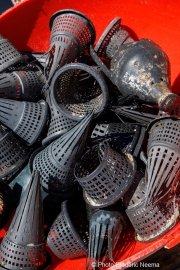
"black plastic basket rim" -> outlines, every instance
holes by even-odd
[[[92,45],[95,41],[96,37],[96,31],[94,26],[91,20],[84,14],[79,11],[72,9],[63,9],[59,11],[58,11],[51,16],[49,23],[49,27],[50,31],[51,31],[53,23],[56,17],[62,15],[70,13],[72,14],[79,15],[77,16],[82,17],[83,20],[86,20],[87,25],[90,29],[92,37],[91,42]]]
[[[51,96],[53,102],[58,110],[64,115],[68,118],[77,121],[79,121],[85,116],[81,117],[73,116],[67,113],[63,110],[61,108],[57,102],[56,101],[54,93],[54,86],[60,75],[69,70],[78,69],[84,71],[88,73],[96,79],[99,85],[103,90],[102,92],[103,96],[102,103],[99,109],[98,113],[97,113],[92,117],[94,118],[98,117],[102,112],[107,105],[109,96],[108,91],[108,89],[104,79],[99,76],[97,78],[96,73],[90,66],[82,63],[70,63],[72,64],[68,64],[59,69],[55,74],[53,78],[50,86]]]
[[[99,49],[102,44],[102,43],[112,27],[119,21],[120,24],[121,22],[121,18],[119,17],[115,17],[110,23],[106,29],[104,31],[100,37],[94,48],[94,51],[97,53]]]
[[[73,221],[71,221],[71,218],[68,212],[67,203],[68,205],[68,200],[66,200],[62,202],[61,207],[61,211],[63,211],[64,212],[66,217],[66,221],[68,224],[69,228],[71,228],[71,232],[72,230],[74,236],[77,240],[79,244],[80,244],[82,249],[84,249],[84,253],[85,251],[87,254],[88,248],[88,247],[83,241],[80,235],[75,227],[73,223]],[[50,247],[51,245],[48,237],[47,239],[47,243]]]
[[[78,186],[76,182],[71,188],[70,188],[61,193],[58,190],[58,193],[50,192],[42,185],[42,184],[41,182],[41,186],[44,191],[49,194],[49,193],[57,197],[58,197],[68,196],[75,192],[78,188]],[[41,147],[35,150],[31,155],[29,159],[28,166],[29,170],[31,173],[32,175],[33,169],[33,161],[37,154],[42,151],[47,147],[44,146],[42,147]],[[41,179],[41,176],[40,177]]]

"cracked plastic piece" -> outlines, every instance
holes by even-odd
[[[97,146],[90,149],[85,153],[75,167],[75,176],[77,180],[82,187],[84,191],[84,197],[87,204],[101,208],[108,206],[112,204],[121,198],[127,191],[131,185],[136,173],[136,164],[135,160],[131,154],[121,154],[112,149],[107,143],[101,143],[98,148]]]
[[[6,70],[12,66],[15,65],[24,60],[24,59],[20,52],[19,53],[13,45],[12,45],[10,41],[6,39],[1,35],[0,36],[0,45],[1,49],[0,66],[0,73],[4,72]]]
[[[67,65],[63,67],[57,72],[53,78],[50,88],[52,92],[52,98],[53,102],[60,112],[65,115],[69,119],[77,121],[83,118],[89,112],[93,111],[94,117],[98,116],[102,113],[106,106],[108,101],[108,89],[102,74],[96,67],[91,67],[85,64],[79,63],[73,63]]]
[[[76,57],[78,57],[84,49],[86,49],[90,43],[93,44],[95,40],[96,36],[95,29],[91,21],[83,14],[78,11],[70,9],[65,9],[57,12],[51,17],[50,22],[51,38],[50,43],[51,41],[51,46],[49,52],[47,56],[45,68],[45,74],[47,81],[50,81],[55,72],[64,65],[74,61]]]
[[[97,124],[92,132],[91,136],[88,140],[88,145],[92,146],[98,144],[103,141],[108,141],[110,146],[115,150],[119,152],[120,151],[125,151],[131,154],[136,157],[139,153],[144,137],[145,133],[145,129],[135,124],[123,123],[102,123],[98,124]]]
[[[38,172],[34,172],[32,176],[31,180],[21,201],[17,209],[13,219],[7,232],[1,244],[0,251],[0,259],[1,265],[10,270],[24,269],[33,270],[38,269],[42,269],[45,267],[47,258],[45,243],[43,224],[43,209],[40,186],[40,178]]]
[[[147,183],[146,198],[145,203],[147,204],[155,199],[160,197],[162,192],[169,189],[176,181],[177,177],[179,177],[180,173],[180,143],[179,139],[180,135],[180,119],[175,119],[168,117],[170,118],[166,118],[154,121],[149,128],[149,137],[147,149],[148,160],[147,161]]]
[[[164,206],[160,201],[155,203],[150,202],[146,207],[145,202],[145,193],[147,189],[147,185],[146,181],[143,177],[134,193],[127,209],[126,208],[126,212],[135,230],[135,237],[137,241],[146,242],[152,241],[158,238],[163,235],[173,227],[176,223],[179,217],[179,213],[178,206],[176,203],[174,195],[169,197],[166,193],[166,200]]]
[[[87,255],[88,243],[88,226],[79,205],[78,207],[76,204],[71,204],[67,201],[64,201],[61,206],[61,212],[54,222],[48,234],[47,243],[51,250],[56,256],[62,260],[71,259]]]
[[[43,100],[42,100],[37,103],[22,101],[11,100],[5,99],[0,99],[0,120],[1,122],[12,130],[30,146],[36,142],[40,136],[46,124],[48,115],[48,107],[47,103]]]
[[[118,212],[105,210],[99,210],[93,214],[90,220],[89,231],[89,238],[88,253],[87,270],[91,269],[95,270],[97,265],[98,265],[98,262],[101,262],[103,258],[107,256],[111,261],[115,261],[113,259],[113,253],[121,233],[126,223],[123,216]],[[91,265],[93,265],[92,269]]]
[[[71,129],[66,133],[56,140],[54,141],[43,150],[36,155],[33,161],[33,169],[40,171],[41,177],[41,184],[47,193],[62,194],[67,191],[73,187],[75,183],[74,174],[74,167],[76,162],[80,157],[82,153],[86,139],[87,134],[90,122],[92,118],[92,114],[89,114],[81,120],[76,126]]]
[[[120,92],[124,95],[131,94],[139,97],[140,100],[150,102],[158,105],[159,109],[166,112],[169,112],[177,107],[179,103],[179,96],[171,92],[170,85],[170,65],[169,60],[167,56],[162,50],[159,46],[152,41],[147,39],[142,39],[137,42],[132,42],[128,44],[122,45],[118,47],[114,46],[109,53],[112,56],[110,70],[105,65],[100,59],[91,47],[91,56],[111,81],[116,85]]]
[[[123,44],[124,44],[135,41],[129,36],[129,34],[121,25],[121,20],[118,16],[111,21],[111,22],[106,28],[105,30],[99,39],[95,47],[94,46],[94,51],[96,52],[99,57],[108,58],[108,55],[107,48],[109,48],[109,46],[113,46],[113,42],[114,43],[119,46]]]
[[[22,141],[20,141],[14,136],[10,130],[2,125],[0,125],[0,158],[1,162],[0,167],[0,179],[4,180],[8,180],[19,170],[20,170],[25,163],[28,159],[30,155],[30,151],[27,146],[24,145]]]

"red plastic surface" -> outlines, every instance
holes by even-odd
[[[140,38],[145,37],[153,40],[160,45],[169,57],[171,65],[172,81],[172,86],[173,92],[179,93],[180,79],[180,2],[176,0],[168,1],[170,0],[127,0],[123,1],[113,0],[82,0],[27,0],[9,10],[0,17],[0,33],[10,40],[19,50],[43,52],[49,50],[49,39],[50,35],[49,26],[49,20],[52,14],[58,10],[66,8],[76,9],[86,14],[93,22],[97,32],[97,41],[100,36],[108,24],[114,17],[118,16],[122,18],[122,24],[127,26]],[[170,248],[180,241],[180,222],[164,236],[157,240],[150,243],[139,243],[135,241],[132,227],[128,228],[119,242],[115,262],[120,262],[129,263],[136,262],[148,256],[164,246]],[[79,270],[85,270],[86,258],[65,261],[61,261],[51,254],[53,261],[49,270],[70,270],[74,269]],[[121,269],[120,267],[112,266],[110,270]],[[6,230],[1,230],[0,237],[2,238]]]

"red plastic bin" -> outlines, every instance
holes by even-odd
[[[69,8],[78,10],[86,14],[93,22],[97,32],[97,41],[100,36],[106,27],[114,17],[118,16],[122,18],[122,24],[132,29],[140,39],[144,37],[151,39],[161,46],[169,57],[171,65],[172,90],[176,93],[180,93],[180,77],[179,73],[180,69],[180,2],[176,0],[168,1],[170,0],[128,0],[124,1],[110,0],[85,0],[81,1],[77,0],[25,0],[20,4],[4,13],[0,17],[0,32],[4,37],[9,39],[18,49],[23,51],[46,52],[49,48],[49,41],[50,35],[49,24],[49,20],[52,14],[61,9]],[[170,248],[180,242],[180,222],[178,222],[175,227],[166,234],[157,240],[147,243],[139,243],[134,240],[134,229],[130,226],[119,242],[115,260],[118,264],[109,265],[108,269],[115,270],[124,269],[126,265],[137,262],[147,257],[163,247]],[[85,270],[86,258],[77,259],[73,260],[61,261],[50,252],[52,256],[52,264],[48,270]],[[0,230],[0,237],[2,238],[6,229]]]

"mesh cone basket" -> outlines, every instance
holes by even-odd
[[[135,176],[136,168],[136,162],[131,154],[121,154],[112,149],[107,143],[102,143],[99,147],[95,147],[88,150],[77,163],[75,167],[75,175],[76,179],[82,187],[84,191],[84,196],[86,203],[91,204],[89,205],[100,207],[100,208],[111,205],[122,197],[131,185],[133,180]]]
[[[36,155],[33,161],[33,169],[40,171],[41,177],[41,184],[44,189],[49,193],[62,194],[70,189],[74,186],[74,169],[75,163],[80,157],[82,153],[84,146],[88,130],[88,127],[92,117],[92,114],[89,114],[80,122],[74,127],[65,134],[61,136],[61,137],[54,141],[42,151]]]
[[[80,63],[72,63],[74,64],[69,64],[63,67],[57,72],[52,81],[51,86],[52,95],[52,99],[59,111],[63,114],[69,119],[78,121],[84,117],[89,112],[93,111],[95,117],[99,116],[105,108],[107,104],[108,98],[108,91],[107,86],[101,72],[97,68],[93,67],[89,67],[88,65]]]
[[[28,159],[30,154],[30,152],[28,148],[20,141],[13,135],[11,131],[2,125],[0,125],[0,179],[5,180],[9,180],[18,170],[22,168],[22,167]]]
[[[87,270],[91,269],[95,270],[98,265],[99,264],[97,263],[102,261],[103,257],[109,257],[109,259],[113,261],[113,253],[121,233],[125,224],[125,221],[123,217],[119,212],[115,212],[106,210],[99,210],[96,212],[91,216],[89,228],[89,238],[88,253]]]
[[[129,34],[121,25],[121,20],[119,17],[115,17],[107,27],[101,36],[96,45],[94,48],[95,51],[99,57],[108,58],[108,54],[107,50],[109,49],[109,46],[112,46],[114,42],[115,43],[117,47],[118,46],[134,41],[129,35]]]
[[[1,122],[12,130],[30,146],[36,142],[41,134],[46,124],[48,113],[48,107],[47,103],[43,100],[38,102],[38,103],[19,101],[3,99],[0,99],[0,120]]]
[[[0,73],[1,73],[10,67],[17,64],[18,63],[22,61],[23,61],[23,56],[17,50],[10,42],[10,41],[6,39],[1,35],[0,36],[0,43],[1,51],[0,68]]]
[[[166,203],[162,206],[160,201],[156,204],[151,202],[149,205],[145,206],[145,193],[147,189],[147,185],[144,177],[139,183],[139,184],[133,195],[128,207],[126,210],[126,213],[130,220],[135,230],[135,237],[137,241],[146,242],[152,241],[158,238],[163,235],[173,227],[176,223],[179,216],[179,212],[177,204],[175,202],[175,198],[173,197],[166,196]]]
[[[90,43],[93,44],[95,40],[96,35],[94,27],[91,21],[83,14],[75,10],[66,9],[57,12],[52,16],[50,20],[51,40],[51,46],[47,57],[45,69],[45,75],[47,80],[49,81],[57,70],[64,65],[74,61],[80,54]]]
[[[139,123],[147,126],[152,121],[157,118],[159,118],[167,116],[168,115],[164,112],[157,109],[159,108],[154,108],[153,106],[146,104],[142,104],[138,106],[122,106],[112,107],[112,111],[113,111],[118,115],[123,116],[130,119],[134,120]]]
[[[61,212],[54,222],[48,234],[47,243],[51,250],[56,256],[62,260],[71,259],[87,255],[88,243],[87,237],[88,235],[88,228],[86,222],[80,210],[76,205],[69,204],[68,201],[64,201],[61,206]]]
[[[0,229],[2,229],[10,218],[14,208],[14,204],[15,200],[14,199],[14,195],[12,190],[9,186],[9,185],[2,181],[0,181]]]
[[[140,100],[153,103],[158,105],[159,109],[166,112],[169,112],[177,107],[179,103],[179,97],[175,94],[171,92],[170,85],[170,65],[169,60],[167,56],[162,50],[159,46],[152,41],[147,39],[141,39],[140,41],[127,44],[118,47],[118,49],[114,46],[111,52],[108,53],[112,56],[111,62],[110,69],[107,68],[94,51],[91,46],[91,56],[99,66],[112,82],[116,85],[120,92],[124,95],[131,95],[138,96]]]
[[[59,111],[56,105],[53,101],[48,92],[47,95],[46,100],[50,108],[50,110],[51,116],[48,130],[46,138],[43,139],[42,144],[44,146],[45,146],[65,133],[77,124],[77,121],[67,118],[66,116]]]
[[[147,163],[147,182],[146,199],[145,201],[147,205],[151,201],[156,197],[159,198],[160,194],[171,187],[176,181],[177,177],[179,177],[180,163],[180,144],[179,140],[180,132],[180,119],[173,119],[169,117],[161,120],[156,120],[152,125],[149,132],[149,137],[147,149],[148,160]]]
[[[36,72],[30,71],[20,70],[22,71],[17,71],[9,73],[5,73],[0,75],[0,98],[4,98],[21,100],[26,101],[36,101],[40,100],[41,96],[41,91],[43,87],[43,76],[40,71]]]
[[[137,156],[139,152],[144,138],[145,130],[145,129],[140,127],[140,126],[134,124],[122,123],[103,123],[101,124],[97,124],[92,132],[91,136],[89,139],[88,143],[91,145],[97,144],[103,141],[108,141],[110,146],[115,150],[119,152],[120,150],[125,151],[128,153],[133,154],[133,156]]]
[[[32,178],[22,199],[16,211],[15,215],[7,232],[1,244],[0,251],[0,259],[1,265],[8,269],[30,269],[28,270],[42,269],[46,262],[46,253],[44,237],[43,220],[43,210],[41,194],[39,173],[34,171]]]

